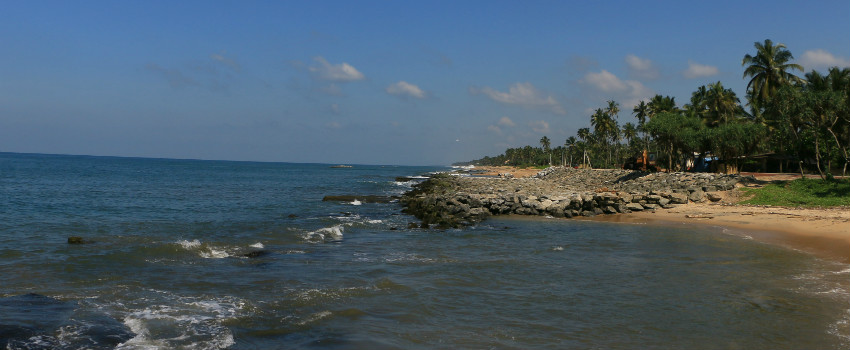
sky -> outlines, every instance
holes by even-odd
[[[846,1],[394,1],[20,1],[4,1],[0,15],[0,152],[42,153],[194,159],[355,164],[440,165],[502,154],[507,147],[536,146],[544,135],[560,146],[581,127],[590,127],[589,116],[611,99],[620,103],[619,124],[637,123],[631,112],[634,105],[657,94],[673,96],[680,107],[699,86],[719,81],[743,99],[747,82],[743,77],[742,57],[755,53],[754,43],[768,39],[785,44],[805,70],[826,71],[830,66],[850,67],[850,3]]]

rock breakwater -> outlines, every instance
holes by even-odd
[[[590,216],[672,208],[676,205],[720,199],[719,192],[731,190],[743,179],[737,175],[710,174],[704,173],[654,173],[626,170],[597,170],[550,167],[529,178],[489,178],[463,177],[441,174],[433,176],[402,196],[401,201],[405,213],[413,215],[422,221],[422,227],[436,226],[441,228],[456,227],[475,224],[491,215],[548,215],[556,217]]]

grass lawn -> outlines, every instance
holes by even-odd
[[[821,207],[850,206],[850,180],[830,180],[826,181],[818,179],[798,179],[796,180],[767,185],[762,188],[748,188],[743,190],[747,193],[755,196],[750,199],[740,203],[744,204],[801,207]]]

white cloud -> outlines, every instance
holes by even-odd
[[[682,73],[685,77],[690,79],[702,77],[707,77],[719,74],[718,68],[714,66],[705,65],[697,63],[691,60],[689,60],[688,62],[689,68]]]
[[[603,69],[600,73],[586,73],[584,81],[585,82],[598,89],[605,92],[610,92],[623,91],[627,89],[626,83],[611,73]]]
[[[800,61],[805,69],[825,68],[838,67],[850,67],[850,59],[843,59],[832,54],[822,49],[813,50],[805,51]]]
[[[327,60],[320,56],[313,58],[316,63],[308,68],[309,71],[317,75],[320,79],[332,81],[341,81],[339,82],[361,80],[365,78],[365,76],[355,68],[347,63],[344,62],[340,64],[330,64]]]
[[[630,75],[637,78],[650,79],[657,79],[659,75],[658,69],[655,67],[649,59],[644,59],[632,54],[630,54],[624,57],[629,69]]]
[[[613,99],[621,102],[621,106],[632,106],[638,103],[642,99],[648,98],[654,94],[652,90],[638,81],[632,80],[622,80],[615,75],[605,70],[603,70],[598,73],[587,73],[582,82],[604,93],[605,93],[604,99]]]
[[[470,88],[470,92],[474,94],[483,94],[495,101],[506,104],[512,104],[519,105],[526,108],[541,108],[557,114],[566,114],[565,110],[553,96],[545,94],[538,90],[530,83],[516,83],[510,87],[508,92],[500,92],[489,87],[485,87],[480,89],[474,88]]]
[[[545,134],[550,132],[549,124],[545,121],[541,120],[537,121],[533,121],[529,122],[529,125],[532,129],[534,131],[541,134]]]
[[[495,125],[489,125],[487,128],[488,130],[497,134],[502,134],[502,129]]]
[[[506,116],[504,116],[498,121],[498,125],[509,127],[511,127],[515,126],[515,124],[511,119]]]
[[[400,81],[387,87],[386,90],[387,93],[393,95],[405,97],[411,97],[421,99],[427,97],[426,92],[421,89],[417,86],[404,81]]]
[[[214,60],[224,64],[230,67],[235,71],[239,72],[241,69],[241,65],[232,58],[226,57],[225,58],[224,53],[220,54],[212,54],[211,53],[210,58]]]

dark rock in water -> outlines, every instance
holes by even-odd
[[[389,230],[398,230],[398,228],[394,227],[390,227]]]
[[[410,222],[409,224],[408,222],[408,229],[415,229],[419,227],[419,224],[418,224],[414,222]]]
[[[125,325],[101,312],[80,309],[76,302],[67,302],[37,294],[24,294],[0,299],[0,348],[7,349],[112,349],[119,344],[127,341],[135,336]],[[60,333],[65,333],[60,340],[55,336]],[[74,329],[68,334],[67,329]]]
[[[252,251],[248,253],[242,255],[243,257],[252,258],[256,258],[265,256],[271,254],[271,252],[267,250],[255,250],[257,251]]]
[[[395,181],[400,182],[406,182],[411,181],[414,179],[410,177],[397,177],[396,176]]]
[[[68,237],[67,243],[70,244],[82,244],[86,243],[83,239],[82,237],[74,236],[70,236],[72,237]]]
[[[323,197],[322,201],[333,201],[352,202],[357,200],[363,203],[389,203],[393,201],[398,199],[398,197],[388,196],[366,195],[331,195]]]
[[[291,219],[299,217],[295,214],[289,214],[287,217]]]

